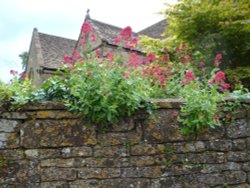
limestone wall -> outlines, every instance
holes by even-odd
[[[125,118],[119,123],[111,127],[105,132],[98,131],[96,125],[87,125],[85,121],[66,111],[62,104],[50,103],[29,106],[18,112],[9,112],[2,110],[0,114],[0,187],[27,188],[35,187],[50,188],[54,187],[67,188],[82,188],[103,187],[126,188],[130,187],[139,188],[198,187],[250,187],[250,112],[245,110],[238,111],[236,122],[229,126],[224,126],[208,131],[194,139],[183,137],[179,130],[181,125],[172,116],[173,111],[178,110],[180,102],[176,100],[163,100],[159,102],[161,108],[156,111],[154,119],[143,112],[139,112],[130,118]]]

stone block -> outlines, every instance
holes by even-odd
[[[246,172],[250,172],[250,161],[243,163],[242,171],[243,170]]]
[[[42,182],[39,187],[42,188],[54,188],[52,187],[60,188],[58,187],[63,188],[70,188],[70,184],[68,182],[62,181],[56,181],[54,182]]]
[[[161,143],[165,142],[184,141],[188,139],[182,135],[181,131],[181,127],[180,123],[178,123],[176,119],[174,119],[172,115],[172,111],[168,111],[161,109],[163,110],[158,110],[153,116],[151,119],[147,119],[147,120],[143,122],[142,127],[143,125],[144,135],[144,140],[149,143]]]
[[[245,183],[247,180],[247,174],[245,172],[241,171],[227,171],[223,173],[225,177],[225,182],[228,184],[234,184]]]
[[[235,139],[237,140],[233,140],[232,143],[232,151],[240,151],[245,150],[247,146],[246,141],[245,139]]]
[[[230,151],[232,147],[232,143],[231,140],[211,140],[213,141],[209,141],[209,150],[218,151]]]
[[[43,148],[75,146],[79,146],[92,145],[96,144],[96,134],[94,128],[88,128],[75,120],[60,120],[62,121],[54,120],[40,120],[36,121],[29,121],[24,124],[21,130],[21,141],[22,145],[26,148],[32,148],[36,147],[39,148]]]
[[[17,148],[20,146],[19,139],[19,135],[16,133],[0,133],[0,149],[4,149]]]
[[[100,156],[109,157],[116,157],[114,158],[121,157],[125,157],[129,155],[129,150],[131,146],[132,148],[132,146],[128,144],[130,143],[122,145],[114,146],[105,146],[107,147],[95,146],[94,149],[94,156],[96,157]]]
[[[68,158],[69,157],[88,157],[93,155],[93,151],[91,147],[87,146],[84,146],[80,147],[66,147],[62,149],[61,148],[62,157]]]
[[[10,160],[20,160],[25,158],[24,151],[23,149],[3,149],[5,150],[0,150],[0,158],[2,158]]]
[[[152,144],[142,143],[144,144],[133,145],[131,148],[131,155],[149,155],[162,154],[166,152],[166,151],[170,151],[172,152],[174,148],[171,146],[166,146],[163,144]]]
[[[18,121],[13,120],[1,119],[0,120],[0,132],[11,133],[11,132],[15,132],[17,127],[18,127]]]
[[[163,172],[163,170],[161,166],[153,166],[151,167],[136,167],[122,168],[121,171],[121,177],[124,178],[158,178],[162,176]]]
[[[43,182],[52,181],[56,181],[60,180],[62,181],[71,180],[75,180],[76,178],[76,170],[72,168],[63,168],[51,167],[49,168],[45,168],[41,169],[41,179]]]
[[[117,168],[80,168],[82,169],[77,169],[78,173],[78,178],[83,179],[103,179],[116,178],[120,177],[121,173],[121,169]]]
[[[248,120],[244,119],[239,119],[241,120],[235,120],[237,121],[227,127],[227,136],[230,138],[239,138],[250,137],[250,125]]]
[[[111,132],[125,132],[130,131],[134,129],[135,129],[135,123],[133,119],[133,118],[126,117],[128,118],[124,118],[119,121],[119,123],[112,124],[108,126],[108,130],[106,131]]]
[[[0,112],[0,117],[5,119],[20,120],[24,120],[29,118],[29,117],[26,112],[2,112],[1,114]]]
[[[202,175],[198,175],[197,177],[197,181],[200,183],[206,184],[210,186],[223,185],[225,183],[224,176],[221,174],[204,174]]]
[[[238,152],[229,152],[228,155],[228,161],[241,162],[245,162],[250,160],[250,152],[248,151],[249,152],[245,151],[241,152],[237,151]]]
[[[80,117],[70,112],[63,110],[45,110],[43,111],[38,111],[32,116],[34,116],[38,119],[74,119]]]

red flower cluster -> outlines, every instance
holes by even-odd
[[[224,72],[220,71],[216,73],[213,79],[214,80],[209,82],[210,85],[216,83],[218,83],[222,88],[226,89],[230,88],[230,84],[224,82],[226,78]]]
[[[220,60],[222,59],[222,54],[217,54],[214,62],[214,66],[218,66],[222,63],[221,62]]]
[[[132,28],[129,26],[128,26],[123,29],[122,30],[120,33],[120,35],[123,39],[128,40],[132,38]]]
[[[89,22],[85,21],[82,26],[81,29],[82,32],[86,34],[88,34],[92,32],[92,28]]]
[[[14,70],[10,70],[10,74],[13,75],[17,75],[18,73],[18,71]]]

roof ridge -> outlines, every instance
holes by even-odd
[[[145,28],[138,32],[136,33],[139,34],[144,31],[160,23],[164,21],[166,21],[166,19],[161,19],[163,20],[159,21],[158,22],[151,25]]]
[[[44,35],[48,35],[47,36],[59,38],[73,41],[77,41],[77,40],[64,37],[50,34],[45,33],[41,32],[38,32],[39,36],[40,34]]]

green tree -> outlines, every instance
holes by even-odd
[[[204,59],[206,63],[211,65],[216,54],[221,53],[223,56],[223,62],[222,66],[232,67],[249,65],[250,51],[250,0],[179,0],[179,3],[174,5],[167,5],[167,9],[163,13],[165,14],[167,21],[167,26],[165,34],[169,37],[164,41],[171,45],[175,45],[184,42],[186,43]]]
[[[29,53],[26,51],[25,51],[20,54],[19,55],[20,59],[21,57],[22,63],[21,61],[22,67],[25,71],[26,65],[27,67]]]

